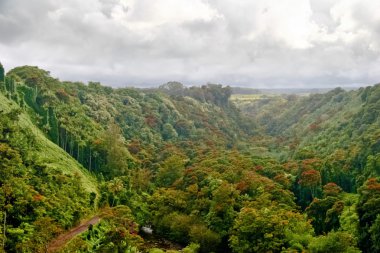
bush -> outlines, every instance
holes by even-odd
[[[356,243],[353,237],[349,234],[345,232],[331,232],[324,236],[320,236],[313,239],[309,246],[309,248],[311,253],[325,253],[329,252],[340,253],[357,253],[361,251],[355,247]]]

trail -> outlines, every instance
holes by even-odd
[[[97,215],[73,228],[65,233],[59,236],[47,245],[47,252],[49,253],[54,252],[61,248],[62,247],[75,236],[87,230],[89,226],[90,225],[94,225],[98,223],[101,219],[99,215]]]

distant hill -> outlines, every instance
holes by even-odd
[[[287,95],[294,94],[300,94],[298,95],[307,94],[326,93],[334,89],[335,88],[251,88],[235,87],[231,87],[232,91],[232,94],[240,94],[244,95],[255,94],[289,94]],[[359,87],[344,87],[343,89],[348,91],[351,90],[355,90],[361,88]]]

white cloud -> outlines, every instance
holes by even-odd
[[[380,15],[380,2],[376,0],[221,0],[99,0],[65,1],[43,0],[26,1],[18,0],[1,0],[0,5],[0,59],[7,68],[25,64],[37,65],[47,69],[62,79],[81,80],[98,80],[116,86],[128,84],[139,85],[157,85],[165,81],[176,80],[191,84],[202,84],[208,82],[217,82],[233,85],[270,87],[279,86],[330,86],[374,83],[380,81]]]

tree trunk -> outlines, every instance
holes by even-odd
[[[90,150],[89,161],[89,171],[91,171],[91,148],[90,146]]]
[[[76,158],[79,163],[80,163],[79,156],[80,152],[79,148],[80,150],[79,141],[77,144],[77,157]]]
[[[5,210],[4,213],[4,217],[3,232],[3,246],[2,244],[4,251],[5,249],[6,233],[6,222],[7,214]]]
[[[68,140],[67,135],[67,131],[65,128],[65,140],[64,143],[65,141],[64,147],[64,149],[67,153],[67,144]]]

